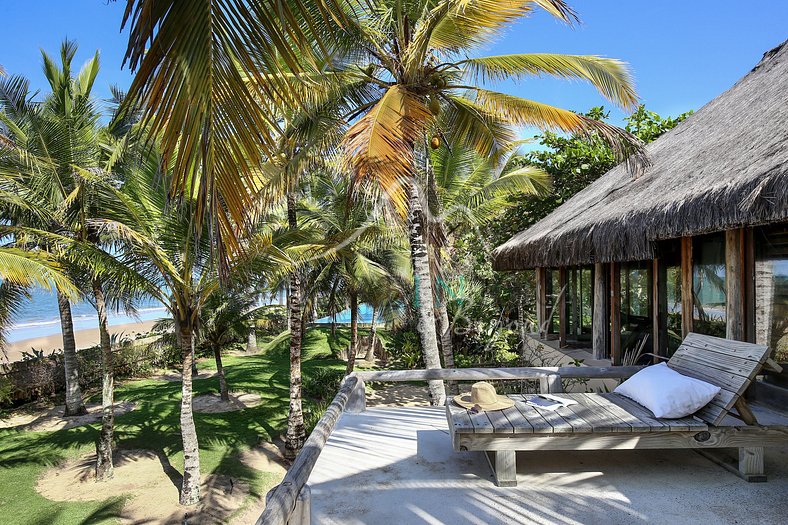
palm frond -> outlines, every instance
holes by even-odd
[[[649,162],[643,143],[633,135],[622,129],[561,108],[510,95],[474,87],[474,103],[491,113],[501,115],[514,125],[525,126],[533,126],[543,130],[556,130],[586,136],[596,136],[610,145],[619,161],[626,161],[630,169],[635,176],[639,175]]]
[[[620,60],[591,55],[585,56],[542,53],[491,56],[461,60],[457,65],[463,68],[474,82],[500,81],[531,76],[548,75],[566,79],[579,79],[588,81],[605,97],[625,109],[633,109],[637,104],[637,96],[629,69],[625,63]]]
[[[433,118],[424,102],[409,92],[401,85],[390,87],[383,96],[372,109],[348,129],[344,142],[344,149],[352,168],[354,181],[356,186],[373,181],[388,195],[397,210],[404,216],[407,208],[407,184],[414,170],[414,144],[420,137]]]

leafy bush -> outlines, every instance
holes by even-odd
[[[318,368],[305,375],[303,382],[303,395],[310,398],[329,401],[335,396],[340,387],[344,374],[342,370],[331,368]]]
[[[267,305],[258,309],[258,315],[256,321],[256,327],[258,332],[264,336],[276,336],[287,329],[287,310],[285,306],[279,305]]]
[[[418,334],[411,330],[401,330],[393,335],[392,344],[388,346],[391,357],[405,368],[411,369],[419,367],[423,367],[423,355]]]

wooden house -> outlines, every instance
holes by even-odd
[[[617,166],[532,227],[514,236],[494,251],[494,269],[506,271],[535,270],[537,285],[537,317],[541,337],[557,339],[560,346],[589,347],[597,359],[609,358],[618,365],[627,351],[642,346],[655,354],[669,356],[684,336],[691,331],[769,345],[777,361],[788,362],[788,41],[766,53],[761,61],[732,87],[647,147],[651,165],[636,178],[624,164]]]

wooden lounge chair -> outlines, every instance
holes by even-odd
[[[516,406],[500,411],[472,413],[449,400],[446,407],[454,450],[485,451],[499,486],[516,486],[516,468],[515,451],[668,448],[693,448],[709,456],[704,449],[721,448],[738,448],[738,465],[723,465],[749,481],[765,481],[763,466],[763,447],[788,443],[788,426],[760,426],[742,396],[762,367],[779,370],[779,366],[770,359],[768,348],[764,346],[690,333],[668,362],[668,366],[685,375],[701,379],[720,387],[721,391],[711,402],[692,416],[680,419],[658,419],[646,408],[619,394],[561,394],[579,403],[554,411],[538,410],[526,404],[527,396],[512,395]],[[743,421],[742,425],[720,425],[729,414]],[[553,392],[560,390],[560,381],[553,381]]]

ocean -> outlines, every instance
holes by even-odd
[[[15,342],[31,338],[49,336],[61,333],[59,313],[56,295],[43,289],[32,289],[31,294],[31,299],[25,303],[13,320],[12,325],[7,331],[6,338],[8,342]],[[137,317],[128,315],[124,312],[109,312],[109,325],[113,326],[144,321],[155,320],[167,316],[167,310],[157,302],[149,300],[137,304]],[[75,331],[97,328],[97,315],[94,307],[88,302],[72,303],[72,315]]]

